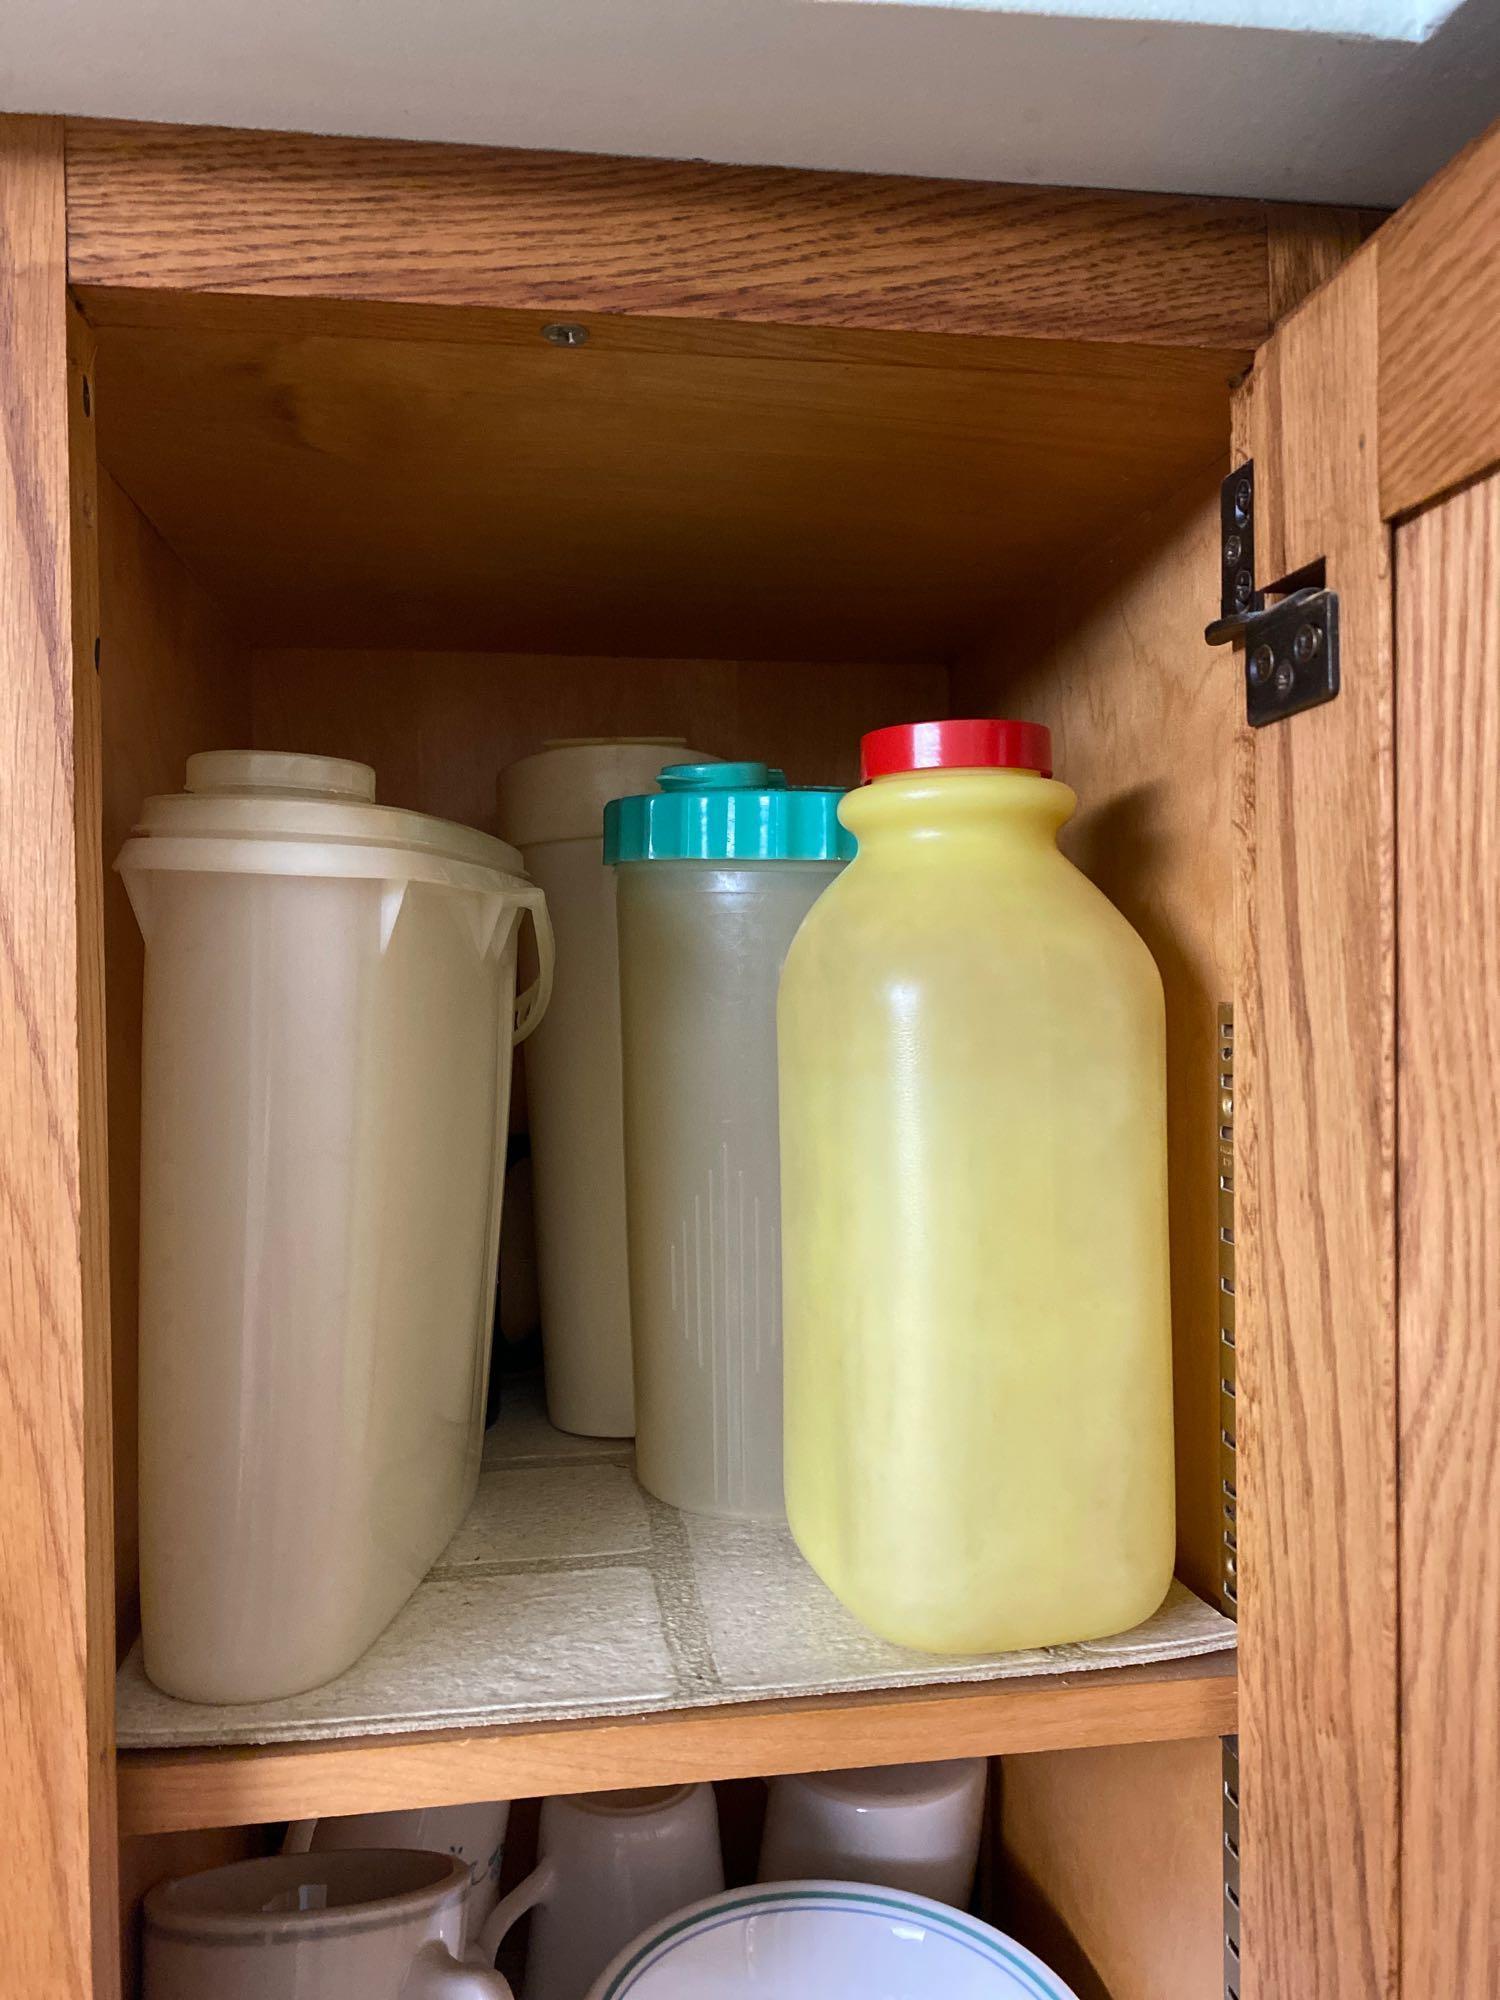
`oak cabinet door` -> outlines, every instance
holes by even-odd
[[[110,2000],[118,1991],[112,1591],[101,912],[92,413],[87,333],[68,304],[62,121],[0,117],[0,882],[0,1271],[0,1758],[0,1822],[5,1828],[5,1888],[0,1894],[0,1993],[35,2000]]]
[[[1322,561],[1341,610],[1342,688],[1331,703],[1241,735],[1238,797],[1240,963],[1235,1027],[1240,1660],[1240,2000],[1348,2000],[1494,1991],[1500,1957],[1500,1811],[1492,1778],[1500,1741],[1500,1565],[1491,1552],[1500,1490],[1492,1443],[1500,1422],[1500,1175],[1490,1134],[1500,1076],[1500,238],[1500,127],[1394,218],[1266,343],[1237,401],[1236,456],[1255,460],[1257,582]]]

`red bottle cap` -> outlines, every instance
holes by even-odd
[[[1000,768],[1029,770],[1052,777],[1051,734],[1046,726],[1024,721],[996,719],[953,719],[889,726],[863,736],[861,746],[861,784],[882,776],[928,769],[957,769]]]

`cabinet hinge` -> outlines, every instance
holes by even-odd
[[[1339,691],[1339,608],[1337,594],[1327,589],[1324,558],[1258,587],[1255,578],[1255,478],[1253,461],[1247,461],[1227,475],[1221,486],[1221,576],[1220,615],[1205,628],[1205,640],[1212,645],[1243,643],[1247,721],[1257,728],[1334,699]]]

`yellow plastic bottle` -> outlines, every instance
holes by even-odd
[[[1150,1616],[1170,1586],[1174,1546],[1163,997],[1158,971],[1140,937],[1055,845],[1076,797],[1051,777],[1049,734],[1035,724],[955,721],[885,729],[863,739],[865,783],[839,809],[859,851],[801,924],[781,976],[778,1022],[783,1222],[786,1495],[792,1531],[812,1567],[864,1625],[897,1644],[957,1655],[1035,1647],[1115,1634]]]

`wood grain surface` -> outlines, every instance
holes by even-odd
[[[137,1632],[137,1304],[138,1296],[141,1013],[144,954],[140,931],[114,863],[148,795],[181,790],[187,756],[197,749],[243,745],[250,741],[250,660],[217,608],[114,480],[105,472],[100,477],[99,561],[101,606],[102,838],[110,1192],[110,1277],[113,1366],[115,1555],[114,1590],[120,1650],[125,1651]]]
[[[897,336],[782,334],[773,352],[726,351],[718,328],[666,348],[612,319],[581,349],[548,346],[534,317],[521,340],[441,340],[364,328],[370,308],[352,306],[316,334],[281,329],[277,301],[254,300],[258,323],[223,330],[110,324],[100,327],[101,447],[108,465],[181,557],[260,644],[445,648],[588,655],[921,661],[946,656],[993,627],[1000,605],[1166,494],[1222,447],[1235,354],[1057,342],[916,339],[911,362]]]
[[[6,1859],[0,1874],[0,1965],[5,1991],[30,2000],[109,2000],[117,1991],[109,1453],[109,1377],[99,830],[98,701],[93,662],[96,609],[92,413],[87,336],[71,334],[65,284],[62,128],[56,121],[0,118],[0,789],[7,831],[0,845],[0,1073],[5,1141],[0,1183],[0,1259],[5,1281],[4,1348],[0,1360],[0,1712],[5,1720],[0,1792]]]
[[[1173,356],[1189,379],[1198,363],[1241,370],[1254,356],[1250,345],[1165,350],[1145,343],[1110,342],[1101,355],[1098,341],[1032,338],[591,312],[582,320],[588,348],[608,353],[789,362],[821,362],[1013,372],[1019,359],[1051,378],[1089,366],[1123,370],[1122,387],[1136,369],[1169,368]],[[255,294],[138,290],[75,284],[72,293],[105,345],[116,332],[286,342],[313,339],[396,341],[534,350],[551,320],[535,310],[403,303],[302,294],[290,297]]]
[[[1378,237],[1380,268],[1380,478],[1382,507],[1388,519],[1412,510],[1500,461],[1500,125],[1498,121],[1396,216]]]
[[[1306,298],[1328,281],[1385,219],[1382,211],[1272,203],[1267,210],[1268,283],[1270,318],[1276,326]]]
[[[1257,571],[1271,576],[1324,555],[1342,610],[1343,687],[1337,701],[1242,737],[1237,820],[1239,971],[1236,1002],[1236,1277],[1240,1628],[1244,1681],[1240,1729],[1243,2000],[1377,2000],[1392,1993],[1396,1967],[1397,1781],[1394,1201],[1394,798],[1389,544],[1376,489],[1376,268],[1372,244],[1294,315],[1264,349],[1244,394],[1240,433],[1257,466]]]
[[[525,308],[560,317],[612,312],[821,325],[1213,346],[1253,345],[1267,330],[1265,208],[1257,203],[532,152],[376,140],[69,120],[68,134],[69,268],[78,284],[300,295]]]
[[[1174,1663],[1015,1680],[983,1688],[941,1688],[735,1705],[645,1717],[235,1750],[124,1752],[119,1759],[121,1831],[125,1834],[488,1799],[1036,1750],[1217,1736],[1235,1727],[1235,1656],[1219,1654]]]
[[[1220,1744],[1212,1738],[1037,1753],[1004,1759],[998,1788],[1003,1865],[993,1921],[1031,1947],[1086,2000],[1212,2000],[1222,1978],[1222,1882],[1220,1864]]]
[[[948,713],[948,673],[941,665],[829,665],[784,662],[557,658],[506,655],[293,650],[256,652],[253,667],[253,741],[255,748],[304,750],[359,759],[375,768],[380,800],[496,832],[496,781],[500,768],[555,737],[676,735],[706,753],[779,764],[798,785],[856,783],[860,734],[890,722]]]
[[[1061,837],[1066,852],[1095,880],[1148,943],[1163,978],[1167,1010],[1169,1177],[1179,1572],[1200,1594],[1216,1600],[1220,1577],[1219,1413],[1215,1010],[1232,991],[1234,961],[1231,760],[1238,678],[1229,658],[1196,643],[1218,568],[1218,480],[1225,464],[1205,461],[1172,507],[1131,523],[1090,556],[1083,585],[1040,592],[986,649],[955,667],[953,712],[1017,715],[1045,722],[1053,729],[1056,770],[1079,793],[1079,812]]]
[[[1500,1164],[1492,1136],[1500,1060],[1500,482],[1497,473],[1406,523],[1396,534],[1400,1030],[1400,1366],[1402,1765],[1402,1996],[1492,1995],[1500,1982],[1500,1815],[1494,1778],[1500,1761],[1500,1543],[1500,1464],[1494,1444],[1500,1421]]]
[[[1079,813],[1061,837],[1066,851],[1105,891],[1149,944],[1163,977],[1167,1009],[1169,1176],[1179,1574],[1212,1598],[1220,1578],[1219,1397],[1217,1247],[1217,1006],[1232,993],[1235,961],[1231,758],[1239,680],[1231,660],[1194,642],[1218,566],[1218,483],[1224,459],[1203,463],[1170,504],[1131,521],[1092,553],[1080,586],[1041,593],[984,649],[954,667],[954,712],[1022,715],[1052,727],[1057,773],[1079,792]],[[1218,1743],[1034,1755],[1005,1761],[1001,1790],[1006,1865],[1017,1903],[999,1918],[1066,1975],[1084,2000],[1203,2000],[1221,1969]]]

